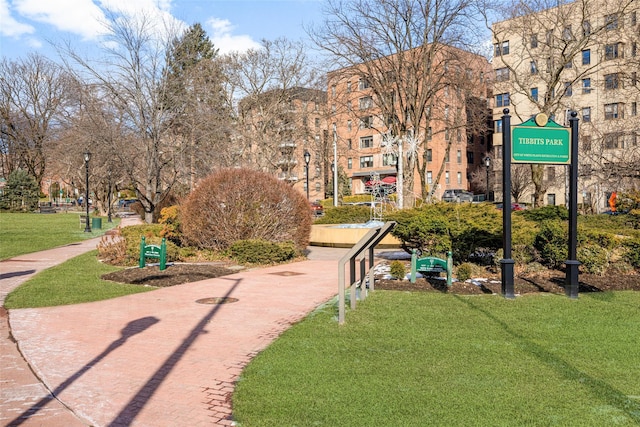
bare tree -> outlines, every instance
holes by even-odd
[[[379,112],[380,133],[410,140],[407,158],[402,160],[406,164],[407,192],[413,193],[414,172],[418,174],[423,199],[433,195],[444,168],[444,160],[432,187],[426,184],[427,153],[431,138],[439,134],[446,135],[445,142],[440,151],[449,152],[455,134],[468,126],[466,109],[473,104],[469,100],[475,96],[480,97],[479,73],[470,74],[468,70],[485,67],[482,59],[456,47],[468,46],[471,24],[472,0],[457,0],[442,2],[419,0],[350,1],[328,0],[325,12],[325,19],[321,26],[308,32],[318,47],[326,52],[334,70],[334,78],[344,80],[352,77],[366,83],[375,96],[372,103]],[[347,111],[351,108],[346,99],[335,108]],[[453,93],[449,99],[446,94],[448,88]]]
[[[20,168],[24,169],[40,183],[47,170],[47,146],[54,142],[59,131],[60,116],[68,99],[70,78],[63,68],[46,58],[36,54],[30,54],[26,58],[15,61],[4,59],[0,62],[0,135],[0,148],[2,163],[2,175],[6,179],[11,172]]]
[[[495,57],[497,71],[495,93],[507,93],[512,101],[508,104],[512,113],[522,121],[528,119],[532,111],[545,113],[561,124],[567,125],[567,115],[570,110],[579,111],[581,107],[572,95],[580,89],[584,94],[608,84],[600,79],[604,76],[615,74],[623,62],[623,55],[617,55],[620,34],[616,31],[627,13],[638,9],[636,0],[613,0],[606,2],[599,0],[578,0],[566,3],[553,0],[515,0],[507,7],[493,9],[494,13],[502,14],[504,18],[509,19],[506,23],[499,22],[491,26],[493,39],[496,44]],[[543,165],[531,164],[531,172],[535,206],[541,206],[547,187]],[[511,39],[511,48],[506,51],[501,47]],[[487,13],[487,23],[491,22],[495,14]],[[493,11],[487,3],[485,11]],[[589,58],[593,49],[594,59]]]
[[[168,130],[171,111],[165,103],[168,80],[165,60],[168,47],[176,32],[169,27],[159,31],[157,27],[158,23],[146,16],[130,17],[113,15],[108,23],[108,40],[103,45],[103,55],[100,62],[86,59],[69,47],[63,49],[66,58],[81,80],[96,88],[100,95],[115,112],[113,117],[121,121],[123,133],[117,140],[109,141],[111,154],[122,168],[145,210],[145,221],[152,222],[157,214],[156,208],[170,192],[177,179],[176,159],[181,155],[174,136]],[[101,142],[92,140],[92,145]]]

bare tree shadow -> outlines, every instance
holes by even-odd
[[[144,317],[130,322],[121,330],[121,337],[109,345],[103,352],[87,363],[78,371],[53,390],[46,396],[26,410],[7,425],[12,427],[19,426],[39,411],[49,402],[55,399],[59,394],[110,353],[125,343],[132,336],[142,332],[160,321],[154,317]]]
[[[0,280],[27,275],[35,273],[36,272],[35,268],[30,270],[21,271],[6,273],[0,274]]]

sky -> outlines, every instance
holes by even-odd
[[[274,40],[280,37],[286,37],[293,40],[302,40],[307,37],[303,27],[321,20],[322,0],[0,0],[0,56],[13,60],[25,56],[32,51],[53,59],[58,55],[51,44],[70,40],[80,50],[90,50],[98,46],[104,34],[104,22],[107,10],[121,11],[130,15],[141,13],[159,20],[176,24],[185,28],[197,22],[201,24],[216,47],[223,53],[258,47],[261,39]]]

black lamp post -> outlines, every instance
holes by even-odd
[[[491,158],[487,155],[484,160],[486,168],[486,201],[489,201],[489,195],[490,193],[489,188],[490,190],[489,183],[489,172],[491,165]]]
[[[306,150],[305,149],[304,156],[305,165],[306,185],[306,193],[307,199],[309,202],[309,169],[310,157],[311,157],[310,153]]]
[[[85,194],[86,215],[85,222],[85,228],[84,232],[91,232],[89,217],[89,162],[91,157],[91,153],[87,150],[84,154],[85,168],[85,185],[86,189]]]
[[[112,198],[112,172],[111,167],[109,167],[108,172],[108,219],[108,223],[112,223],[111,196]]]

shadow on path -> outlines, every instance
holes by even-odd
[[[121,331],[121,337],[110,345],[99,355],[89,362],[77,372],[66,380],[47,395],[9,423],[8,426],[19,426],[44,407],[49,402],[55,399],[59,394],[110,353],[125,343],[128,339],[134,335],[142,332],[160,321],[154,317],[145,317],[129,322]]]
[[[18,271],[8,273],[0,274],[0,280],[6,279],[14,277],[24,276],[27,275],[33,274],[37,271],[34,269],[30,269],[32,270]]]
[[[201,319],[179,346],[156,371],[150,379],[139,390],[136,394],[109,425],[111,427],[129,426],[138,415],[179,361],[199,335],[206,333],[204,329],[220,308],[220,305],[215,305],[210,312]],[[242,279],[232,279],[236,282],[223,297],[229,298]]]

